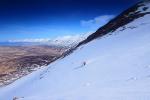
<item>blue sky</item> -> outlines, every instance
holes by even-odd
[[[52,38],[59,37],[67,35],[86,34],[86,33],[94,31],[102,25],[104,24],[112,18],[120,13],[125,9],[136,3],[139,0],[0,0],[0,40],[3,41],[19,39],[27,39],[48,38]]]

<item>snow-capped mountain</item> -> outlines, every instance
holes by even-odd
[[[80,35],[70,36],[58,37],[52,40],[50,40],[46,43],[53,45],[57,45],[69,47],[75,46],[82,41],[87,38],[87,34],[83,35]]]
[[[76,49],[67,56],[63,57],[59,59],[55,62],[51,64],[46,68],[41,69],[25,77],[24,77],[9,85],[0,89],[0,100],[10,100],[14,98],[14,100],[18,99],[19,100],[149,100],[150,98],[150,61],[150,26],[150,0],[146,0],[138,3],[132,7],[128,9],[104,26],[99,29],[76,47]]]
[[[12,45],[10,46],[15,45],[13,46],[17,45],[15,46],[22,45],[43,45],[58,46],[71,47],[75,46],[80,42],[87,38],[88,34],[84,34],[86,35],[70,35],[59,37],[57,37],[53,39],[47,39],[49,38],[45,39],[27,39],[15,40],[11,40],[4,42],[0,42],[0,45],[9,45],[7,46]]]

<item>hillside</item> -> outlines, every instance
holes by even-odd
[[[0,100],[10,100],[14,99],[23,100],[149,100],[150,98],[150,62],[149,63],[150,57],[150,28],[150,0],[145,0],[145,1],[138,3],[132,7],[127,10],[104,26],[99,29],[76,47],[72,53],[68,52],[63,59],[63,57],[54,62],[47,67],[38,70],[26,76],[7,86],[0,89]]]

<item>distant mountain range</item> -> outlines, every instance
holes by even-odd
[[[60,37],[53,39],[31,39],[17,40],[12,40],[1,42],[0,41],[0,46],[25,46],[30,45],[28,46],[33,45],[43,45],[56,46],[60,46],[71,47],[77,45],[77,44],[85,39],[86,39],[87,36],[86,35],[82,36],[76,35],[78,36],[68,36]]]

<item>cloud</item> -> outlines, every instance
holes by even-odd
[[[62,45],[70,47],[73,46],[77,45],[77,44],[87,38],[92,32],[88,32],[85,34],[81,34],[71,35],[67,35],[61,36],[54,38],[35,38],[31,39],[33,38],[25,39],[21,39],[9,40],[8,42],[15,43],[19,42],[17,43],[33,43],[34,46],[35,44],[38,45],[40,44],[41,46],[41,44],[44,45],[42,44],[47,45],[61,45],[62,47]]]
[[[64,41],[68,41],[72,42],[76,41],[80,41],[84,39],[88,36],[89,33],[82,35],[77,34],[75,35],[69,35],[61,36],[54,38],[35,38],[31,39],[33,38],[20,39],[8,40],[8,42],[52,42],[53,41],[54,42],[61,41],[59,42]]]
[[[114,15],[101,15],[103,16],[99,16],[89,20],[81,20],[80,24],[81,22],[81,26],[90,28],[91,29],[96,29],[104,25],[113,18],[114,18]]]
[[[47,42],[51,39],[45,38],[38,38],[34,39],[18,39],[12,40],[8,40],[8,42]]]

